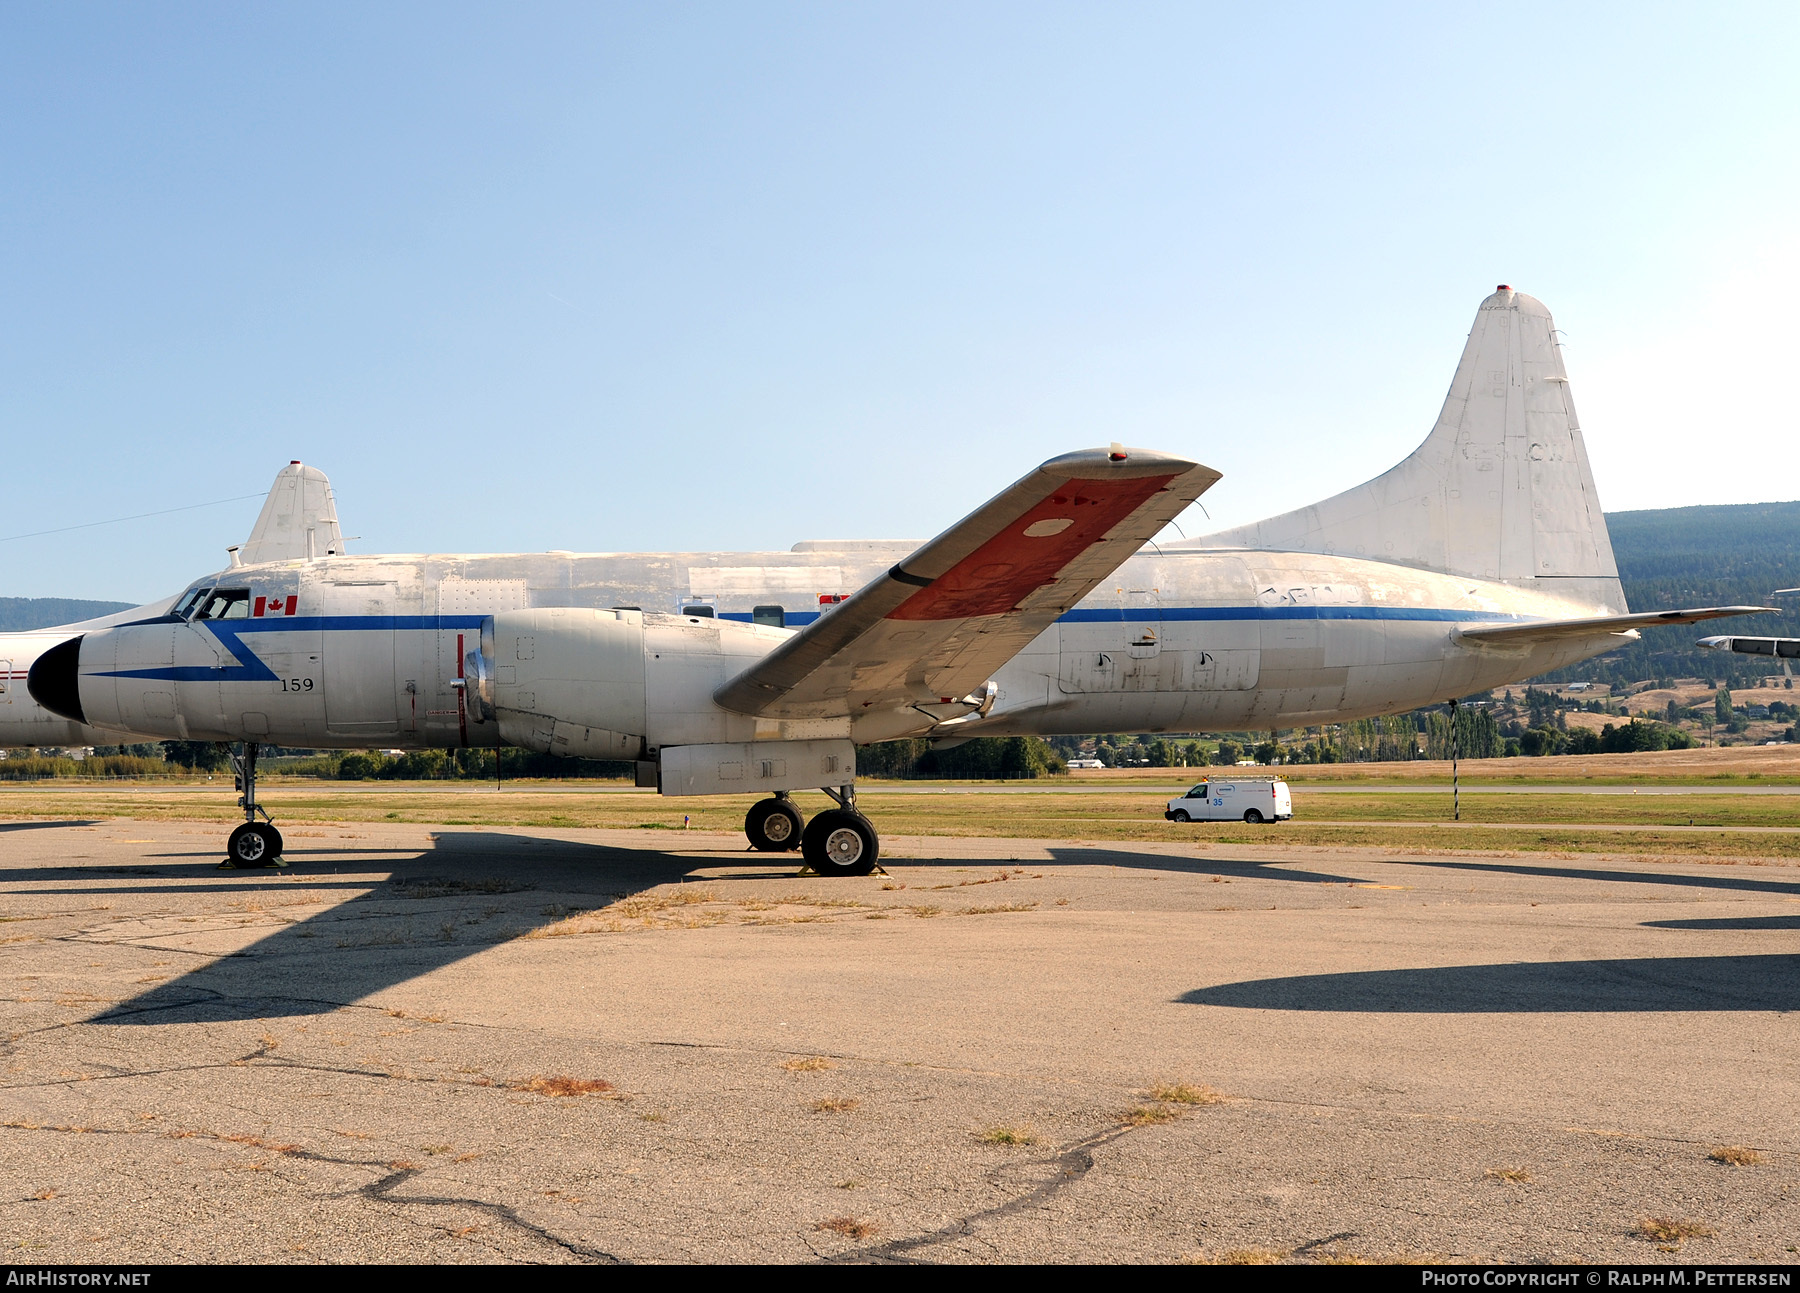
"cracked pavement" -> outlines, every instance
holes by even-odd
[[[1412,853],[1209,845],[1197,834],[1166,845],[904,838],[886,841],[888,877],[819,880],[723,834],[362,824],[289,830],[288,871],[220,871],[217,825],[113,820],[0,822],[0,1241],[15,1260],[87,1262],[1171,1261],[1271,1252],[1291,1259],[1794,1261],[1800,1235],[1798,868],[1772,864]],[[1664,1243],[1636,1234],[1647,1217],[1689,1221],[1712,1234]],[[1762,1162],[1734,1167],[1708,1157],[1722,1145],[1752,1148]]]

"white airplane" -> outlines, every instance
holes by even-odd
[[[1482,302],[1438,423],[1417,452],[1377,479],[1311,507],[1202,539],[1157,545],[1150,540],[1220,477],[1192,460],[1117,446],[1054,457],[929,543],[806,541],[783,553],[345,555],[328,482],[314,469],[291,463],[233,563],[131,621],[71,627],[29,666],[30,696],[67,722],[145,737],[243,742],[244,822],[232,832],[227,854],[239,866],[272,862],[282,839],[255,804],[255,753],[262,742],[309,747],[518,748],[637,763],[639,783],[673,795],[761,793],[744,827],[758,849],[794,848],[821,874],[867,874],[878,857],[877,831],[856,808],[854,745],[907,737],[1268,729],[1400,712],[1526,679],[1617,647],[1642,627],[1759,611],[1759,607],[1628,613],[1547,309],[1505,285]],[[789,795],[820,788],[838,805],[805,822]]]

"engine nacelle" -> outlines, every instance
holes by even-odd
[[[791,636],[787,630],[713,618],[645,614],[638,611],[549,608],[499,613],[483,623],[480,650],[469,655],[464,667],[468,714],[474,722],[496,722],[502,743],[559,755],[606,759],[649,759],[665,747],[847,739],[850,720],[771,721],[751,718],[720,708],[711,697],[722,684]]]
[[[501,742],[542,752],[601,759],[637,759],[643,757],[646,720],[644,617],[639,612],[548,609],[502,613],[483,622],[480,648],[468,656],[465,668],[469,716],[474,722],[497,722]]]

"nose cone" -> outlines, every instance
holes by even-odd
[[[79,656],[82,637],[78,636],[54,646],[40,655],[30,668],[27,680],[28,692],[37,703],[59,716],[81,723],[87,722],[81,703],[78,673]]]

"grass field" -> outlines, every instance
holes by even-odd
[[[935,836],[1291,845],[1580,853],[1601,852],[1734,860],[1800,858],[1800,796],[1513,794],[1464,796],[1461,823],[1450,823],[1450,795],[1440,788],[1416,792],[1306,794],[1305,782],[1294,786],[1295,821],[1257,827],[1236,823],[1175,825],[1164,820],[1162,794],[1078,793],[1058,778],[1055,794],[966,788],[958,793],[923,795],[876,784],[863,787],[858,799],[886,837]],[[753,796],[681,799],[634,791],[583,793],[564,784],[509,783],[504,790],[464,783],[341,784],[299,781],[264,786],[262,800],[280,824],[399,820],[427,824],[738,832]],[[238,817],[230,784],[0,786],[0,817],[231,821]],[[796,796],[809,816],[829,805],[819,793]]]

